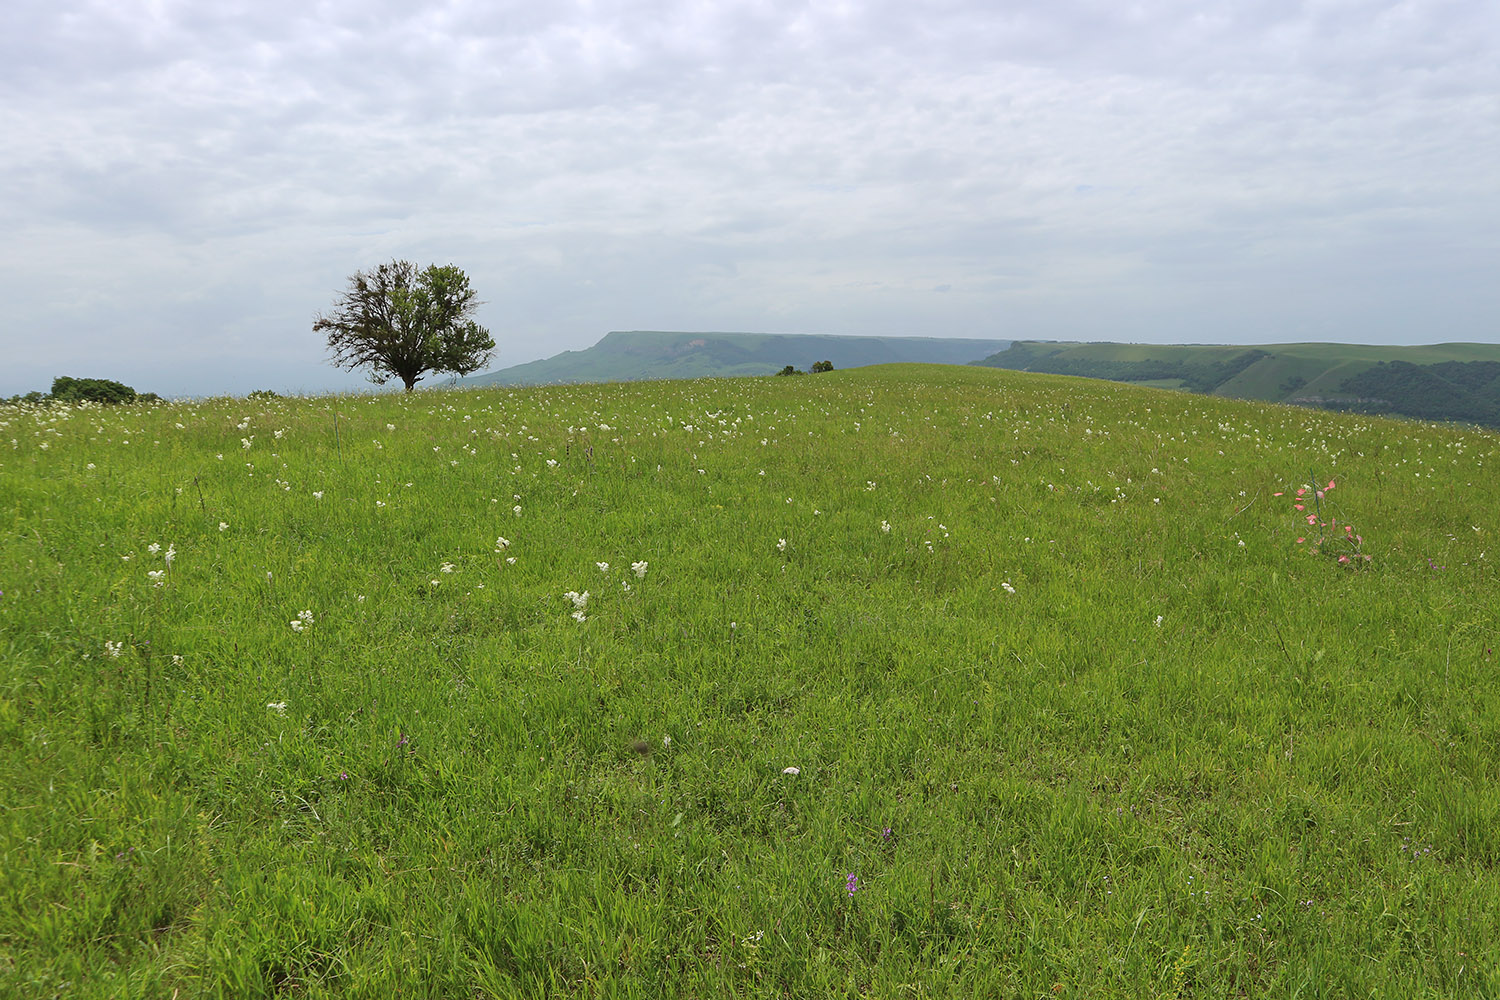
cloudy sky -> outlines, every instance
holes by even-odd
[[[1242,343],[1308,340],[1395,343],[1500,341],[1500,5],[1486,0],[850,0],[509,0],[418,4],[377,1],[8,0],[0,48],[0,395],[47,388],[55,374],[116,378],[163,395],[361,387],[363,377],[335,370],[311,325],[355,271],[397,257],[464,267],[486,303],[479,316],[500,345],[492,368],[589,346],[610,329],[649,329]]]

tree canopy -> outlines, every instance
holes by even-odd
[[[339,296],[332,313],[317,317],[313,330],[326,333],[333,363],[348,370],[369,366],[371,380],[378,385],[399,377],[408,393],[425,374],[447,372],[466,375],[485,367],[496,345],[487,330],[471,319],[479,304],[466,274],[454,265],[431,265],[421,270],[411,261],[397,260],[351,275],[348,288]]]

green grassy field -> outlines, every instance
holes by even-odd
[[[1500,590],[1495,585],[1500,436],[1485,431],[1358,417],[997,369],[895,366],[814,376],[286,400],[224,400],[136,409],[0,409],[0,994],[21,997],[1385,996],[1493,996],[1500,985]]]

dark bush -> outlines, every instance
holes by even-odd
[[[119,382],[105,379],[79,378],[61,376],[54,379],[51,390],[51,399],[60,402],[93,402],[107,404],[129,403],[137,400],[138,395],[134,389]]]

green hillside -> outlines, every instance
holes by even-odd
[[[1442,344],[1412,347],[1316,343],[1245,346],[1217,345],[1161,345],[1017,341],[1008,348],[973,364],[1017,370],[1092,377],[1241,398],[1430,419],[1500,425],[1500,344]]]
[[[880,364],[909,362],[963,365],[1008,347],[1008,341],[910,337],[861,337],[695,332],[631,331],[610,333],[592,347],[464,379],[463,386],[529,385],[743,376],[773,374],[789,364],[803,371],[818,361],[829,360],[836,370]]]
[[[1471,998],[1500,997],[1500,546],[1500,433],[979,367],[895,364],[796,378],[712,379],[156,404],[13,406],[0,411],[0,998],[199,998]]]

